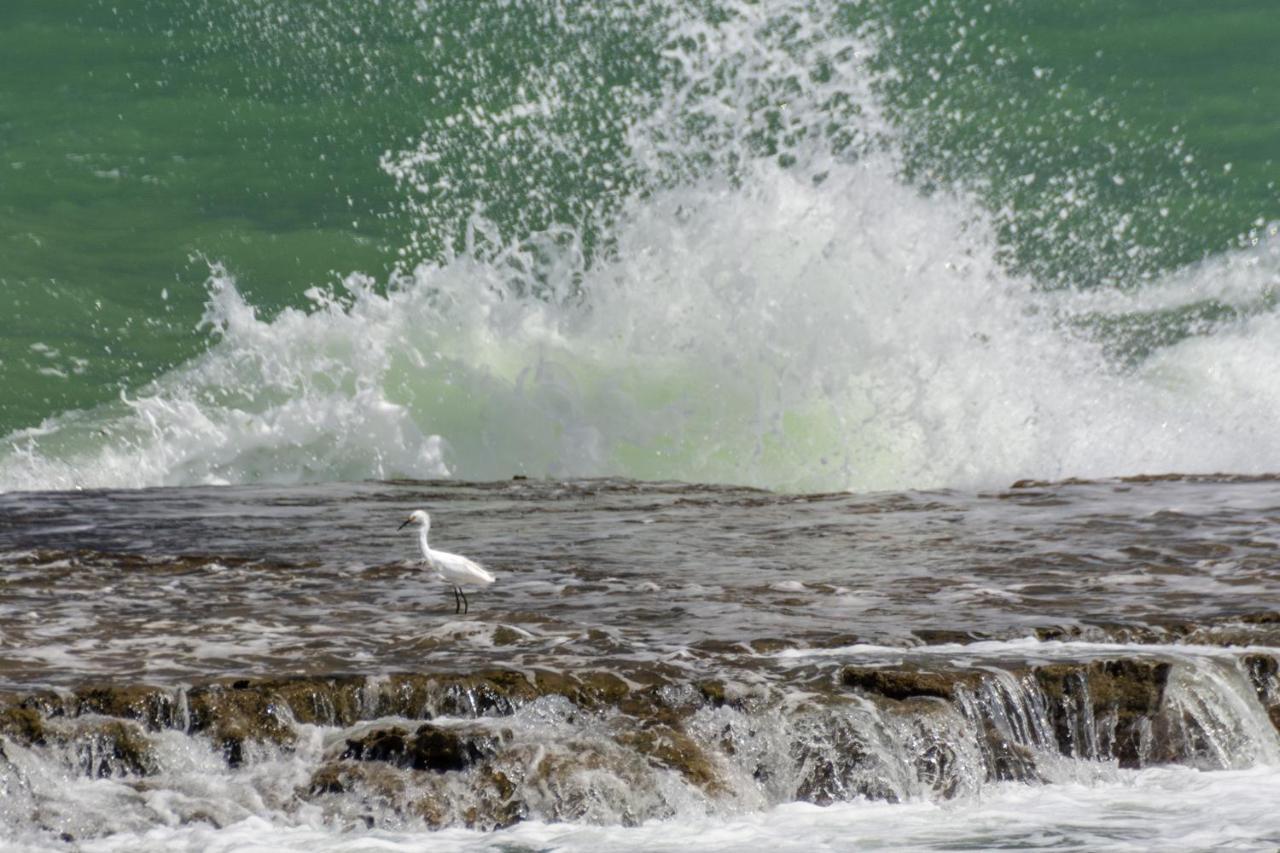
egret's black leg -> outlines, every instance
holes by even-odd
[[[469,610],[469,603],[463,590],[462,592],[460,587],[459,589],[462,595],[462,599],[464,607],[463,612],[465,615]]]
[[[455,585],[453,589],[455,596],[455,614],[461,612],[462,603],[459,599],[459,588]]]

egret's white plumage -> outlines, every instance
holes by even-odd
[[[491,573],[479,564],[466,557],[452,553],[433,549],[429,546],[428,537],[430,526],[430,516],[426,511],[416,510],[400,525],[400,529],[414,522],[419,523],[419,542],[424,561],[436,572],[438,577],[452,586],[455,593],[455,612],[467,612],[469,605],[462,587],[466,585],[484,587],[493,583],[495,579]]]

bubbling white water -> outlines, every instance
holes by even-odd
[[[313,290],[311,307],[264,320],[244,300],[224,270],[213,269],[206,322],[220,339],[208,353],[119,404],[11,435],[0,461],[0,486],[10,489],[441,476],[608,475],[738,483],[785,489],[888,489],[998,485],[1022,477],[1104,476],[1162,472],[1258,472],[1280,468],[1280,390],[1269,366],[1280,362],[1279,318],[1271,310],[1252,310],[1280,275],[1280,248],[1274,240],[1128,295],[1044,292],[1001,271],[981,218],[960,199],[922,196],[896,180],[890,162],[867,157],[814,183],[771,163],[759,164],[743,187],[714,182],[668,190],[630,204],[616,231],[616,250],[588,266],[573,245],[538,260],[542,276],[579,282],[576,292],[554,299],[514,296],[510,281],[535,263],[526,250],[421,266],[383,291],[353,275],[340,295]],[[1134,368],[1118,369],[1072,320],[1198,303],[1207,297],[1241,307],[1241,317],[1159,350]]]
[[[1273,228],[1253,232],[1256,244],[1128,289],[1052,290],[1005,272],[989,214],[969,197],[920,192],[903,181],[893,131],[879,115],[864,36],[828,4],[780,0],[772,4],[663,5],[659,16],[664,85],[581,97],[622,100],[607,129],[626,162],[582,154],[587,181],[618,187],[599,218],[513,235],[483,217],[483,200],[465,194],[479,163],[506,163],[517,140],[525,157],[557,159],[586,145],[574,123],[560,120],[577,90],[597,85],[588,70],[535,73],[504,111],[473,104],[458,115],[435,117],[417,144],[382,158],[423,227],[404,252],[407,264],[427,251],[418,243],[448,243],[448,224],[475,205],[460,251],[406,269],[385,287],[353,274],[337,293],[312,289],[310,307],[261,318],[220,265],[212,267],[206,323],[217,339],[209,351],[117,404],[8,435],[0,447],[0,490],[389,478],[613,475],[756,485],[786,490],[875,490],[1002,485],[1017,478],[1280,470],[1280,384],[1273,381],[1280,348],[1273,294],[1280,281],[1280,243]],[[549,187],[535,181],[526,198],[501,181],[495,199],[556,214]],[[604,27],[607,17],[556,26]],[[499,85],[486,79],[476,98]]]
[[[322,826],[280,826],[254,816],[222,827],[201,823],[157,828],[80,842],[85,851],[256,850],[343,851],[417,851],[428,845],[438,851],[525,850],[668,851],[687,849],[692,836],[705,851],[922,850],[1038,848],[1055,842],[1069,849],[1116,851],[1157,848],[1162,850],[1271,849],[1280,839],[1280,822],[1272,805],[1280,792],[1280,775],[1272,768],[1204,773],[1185,768],[1160,768],[1120,773],[1112,783],[1030,787],[1013,783],[993,786],[980,801],[953,804],[924,801],[896,804],[863,801],[822,806],[794,803],[731,818],[655,821],[636,827],[606,827],[531,821],[491,834],[453,828],[425,833],[387,831],[345,832]]]

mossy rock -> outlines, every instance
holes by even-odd
[[[633,692],[628,683],[612,673],[603,671],[584,672],[579,678],[572,679],[578,684],[567,686],[567,691],[563,688],[554,690],[557,694],[564,695],[582,708],[598,708],[616,706]],[[555,674],[539,672],[537,681],[540,689],[550,689],[553,682],[546,677]]]
[[[1242,661],[1256,695],[1266,710],[1273,726],[1280,732],[1280,662],[1270,655],[1252,654],[1244,657]]]
[[[411,734],[401,727],[378,729],[358,738],[348,740],[341,758],[359,761],[374,761],[390,763],[397,766],[440,773],[463,770],[495,755],[503,741],[510,741],[510,731],[495,733],[484,730],[443,727],[427,722]]]
[[[537,698],[542,693],[523,672],[496,669],[467,674],[448,673],[432,677],[429,689],[432,715],[475,717],[490,715],[506,716]]]
[[[1039,771],[1034,753],[1026,746],[1011,739],[988,720],[979,744],[983,752],[988,781],[1003,781],[1045,783],[1045,779]]]
[[[259,688],[268,691],[274,700],[287,705],[296,721],[301,723],[332,726],[350,726],[359,720],[364,703],[365,677],[345,676],[322,679],[309,678],[262,684]]]
[[[44,716],[38,711],[30,707],[11,706],[0,710],[0,734],[23,746],[42,745],[46,742],[46,736]]]
[[[1167,725],[1154,726],[1155,743],[1144,748],[1144,740],[1161,710],[1171,664],[1160,661],[1126,659],[1045,665],[1034,668],[1034,679],[1046,697],[1049,716],[1060,751],[1065,755],[1090,758],[1115,757],[1124,768],[1138,768],[1145,758],[1144,751],[1150,751],[1161,760],[1172,760],[1176,751],[1167,740]],[[1114,718],[1114,725],[1091,734],[1079,730],[1085,711],[1095,720]],[[1090,738],[1098,741],[1104,755],[1082,755]]]
[[[700,681],[696,686],[704,702],[708,705],[715,708],[723,707],[728,700],[725,682],[715,680]]]
[[[299,787],[295,793],[301,801],[324,795],[356,795],[360,797],[379,801],[386,806],[400,812],[405,810],[409,778],[400,770],[378,763],[367,763],[339,760],[325,763],[314,771],[307,783]]]
[[[1171,667],[1170,663],[1159,661],[1125,659],[1082,663],[1068,663],[1037,666],[1034,671],[1036,681],[1050,702],[1058,704],[1081,697],[1086,688],[1095,713],[1114,708],[1126,715],[1155,713],[1159,709]]]
[[[495,646],[509,646],[517,644],[525,639],[525,635],[506,625],[501,625],[494,629],[492,639]]]
[[[408,763],[404,760],[407,752],[408,731],[400,726],[387,729],[380,729],[372,731],[358,738],[348,739],[340,758],[358,761],[382,761],[397,764]]]
[[[975,689],[982,679],[982,674],[978,672],[959,670],[940,672],[911,667],[897,668],[851,667],[842,670],[841,681],[846,686],[897,701],[902,701],[917,697],[932,697],[950,701],[954,699],[958,688]]]
[[[397,716],[412,719],[430,718],[432,714],[430,707],[436,681],[429,675],[413,673],[400,673],[390,675],[366,686],[363,697],[368,706],[368,713],[361,716],[374,717]]]
[[[643,755],[655,766],[675,771],[689,783],[709,793],[724,791],[726,787],[713,763],[699,744],[686,734],[666,725],[657,725],[636,730],[625,732],[615,737],[619,744],[635,750]]]
[[[245,745],[252,741],[285,744],[293,743],[294,732],[288,718],[293,714],[285,701],[277,700],[268,690],[242,682],[235,685],[215,684],[194,688],[188,694],[190,731],[207,734],[221,750],[229,765],[235,767],[243,762]]]
[[[305,788],[305,794],[312,796],[326,794],[342,794],[348,791],[348,783],[345,765],[337,763],[324,764],[314,772]]]
[[[485,765],[473,777],[472,805],[465,810],[463,817],[467,828],[485,831],[507,828],[527,818],[529,811],[527,803],[517,795],[517,787],[503,771]]]
[[[71,716],[95,714],[139,721],[150,729],[155,730],[174,726],[180,713],[174,691],[143,685],[92,685],[77,690],[69,703],[64,703],[64,712]]]
[[[144,732],[137,723],[113,720],[78,729],[66,739],[75,745],[82,769],[86,774],[103,778],[122,775],[137,776],[147,776],[156,773],[159,767],[154,748]]]

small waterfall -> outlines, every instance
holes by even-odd
[[[1246,768],[1260,763],[1272,765],[1280,764],[1280,745],[1276,738],[1276,729],[1261,702],[1242,660],[1193,660],[1174,667],[1167,690],[1165,721],[1169,729],[1168,741],[1181,747],[1174,760],[1209,770]]]
[[[20,698],[0,716],[0,814],[7,828],[80,835],[194,821],[221,823],[251,815],[343,825],[497,828],[527,819],[630,825],[653,819],[750,812],[797,800],[823,804],[866,799],[899,802],[973,798],[995,783],[1054,784],[1169,763],[1211,770],[1278,764],[1276,658],[1260,654],[1146,654],[1136,645],[1131,657],[1067,662],[946,667],[942,669],[846,667],[827,690],[798,692],[784,684],[728,690],[711,682],[634,687],[606,673],[579,676],[541,671],[223,682],[176,691],[145,688],[97,688]]]

